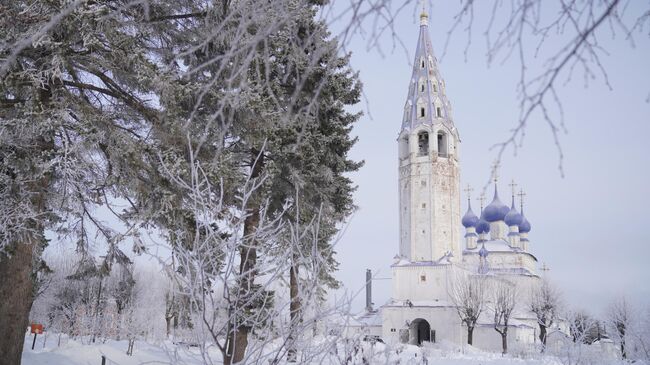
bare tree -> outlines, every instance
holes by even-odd
[[[509,321],[515,309],[517,296],[517,290],[516,285],[504,279],[502,280],[497,280],[493,287],[491,289],[494,308],[494,329],[501,335],[502,343],[502,353],[506,354],[508,350],[507,342],[507,338]]]
[[[485,295],[486,289],[486,277],[483,275],[477,275],[461,272],[455,275],[449,285],[449,297],[454,305],[461,322],[467,326],[467,343],[472,346],[473,340],[473,331],[480,316],[484,309],[486,301]]]
[[[622,359],[628,359],[628,349],[627,347],[632,325],[634,320],[634,310],[625,298],[620,298],[611,303],[607,312],[607,323],[614,338],[618,342],[620,349]]]
[[[567,320],[569,325],[569,329],[572,340],[575,343],[581,343],[590,344],[594,341],[599,339],[599,322],[592,316],[584,311],[573,311],[567,314]]]
[[[545,352],[548,331],[558,318],[560,306],[560,295],[557,289],[551,285],[548,281],[543,279],[531,292],[530,305],[530,310],[535,314],[539,328],[539,337],[541,344],[541,352]]]
[[[650,306],[646,305],[644,309],[638,313],[639,319],[632,334],[631,334],[635,344],[636,351],[635,358],[646,361],[646,362],[650,361]]]
[[[272,307],[273,291],[283,282],[278,274],[261,286],[258,277],[267,275],[265,267],[281,268],[299,282],[315,268],[318,279],[311,282],[320,292],[337,284],[331,273],[337,266],[330,243],[339,223],[353,211],[353,183],[345,174],[362,165],[346,157],[355,140],[349,133],[360,115],[345,111],[345,105],[357,103],[360,85],[324,22],[315,19],[322,3],[310,0],[255,1],[128,1],[16,2],[2,6],[0,74],[2,78],[0,104],[0,262],[0,298],[0,321],[7,334],[0,341],[0,349],[12,363],[19,361],[32,298],[31,271],[38,266],[46,229],[53,228],[76,240],[87,253],[91,225],[112,249],[142,226],[158,228],[174,249],[182,245],[182,276],[199,280],[178,290],[191,299],[214,285],[227,283],[227,311],[226,337],[223,352],[226,361],[242,361],[249,340],[260,325],[258,315]],[[336,216],[319,231],[319,243],[276,252],[309,252],[309,260],[268,255],[278,242],[288,200],[280,187],[307,187],[314,215],[323,201],[326,207],[320,223]],[[106,206],[127,229],[118,233],[92,216],[92,210],[99,205]],[[124,199],[128,209],[116,209],[114,198]],[[195,275],[217,276],[226,272],[229,276],[221,281]],[[301,269],[282,266],[292,259]],[[208,256],[210,272],[206,263],[192,255]],[[205,302],[194,301],[195,308],[206,308]],[[207,215],[205,208],[220,208]],[[307,299],[292,301],[297,307]],[[207,194],[219,192],[219,199]]]
[[[505,140],[494,145],[499,160],[508,147],[513,148],[515,154],[522,145],[527,125],[538,116],[545,122],[551,131],[558,154],[558,167],[563,175],[563,154],[559,138],[566,130],[561,96],[558,90],[560,86],[572,80],[580,72],[585,85],[599,76],[611,90],[607,72],[600,58],[609,54],[599,40],[605,35],[612,37],[620,35],[631,47],[635,47],[635,34],[645,38],[650,20],[650,6],[622,0],[554,1],[531,0],[499,1],[488,1],[462,0],[452,27],[449,31],[444,54],[450,42],[451,35],[461,28],[467,33],[465,52],[466,58],[471,44],[477,13],[488,17],[487,25],[482,33],[486,39],[488,64],[502,63],[513,57],[518,67],[519,80],[516,86],[519,102],[519,114],[511,133]],[[650,102],[650,92],[644,99]]]
[[[595,318],[583,311],[570,311],[563,316],[565,317],[569,328],[570,336],[563,338],[562,346],[559,346],[553,355],[557,356],[564,365],[587,365],[601,362],[605,355],[600,345],[591,346],[598,337],[598,323]]]

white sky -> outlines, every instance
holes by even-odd
[[[581,72],[560,90],[568,133],[560,139],[564,154],[564,178],[558,170],[558,155],[548,128],[537,114],[531,121],[523,147],[515,157],[510,152],[502,160],[500,190],[502,200],[509,202],[509,181],[514,178],[527,193],[525,212],[532,226],[530,236],[532,253],[551,268],[547,275],[562,289],[567,306],[588,309],[598,315],[614,297],[624,295],[638,303],[650,303],[650,234],[645,225],[650,223],[644,212],[650,204],[650,102],[650,41],[648,36],[637,35],[635,49],[619,33],[615,39],[607,32],[600,35],[601,45],[610,53],[600,58],[608,73],[611,91],[600,77],[585,87]],[[370,268],[380,277],[389,277],[391,260],[398,251],[397,138],[411,74],[411,64],[419,29],[418,11],[413,4],[397,17],[395,27],[407,50],[396,46],[393,52],[390,37],[382,38],[383,56],[366,48],[366,40],[356,36],[349,45],[353,67],[359,71],[367,101],[357,106],[366,113],[353,131],[360,138],[352,153],[353,159],[366,161],[365,166],[351,177],[359,187],[354,199],[359,208],[336,247],[341,269],[336,275],[346,288],[333,294],[340,298],[345,292],[358,294],[353,303],[356,311],[364,307],[365,268]],[[472,204],[478,212],[477,192],[487,182],[494,155],[490,147],[506,138],[518,115],[515,87],[518,80],[517,63],[510,61],[487,68],[485,42],[481,35],[486,20],[482,13],[475,14],[475,31],[466,62],[463,54],[467,38],[460,32],[450,42],[447,55],[442,59],[442,50],[458,2],[438,1],[430,12],[430,34],[461,139],[461,188],[469,184],[475,188]],[[390,297],[390,280],[378,280],[373,283],[373,300],[378,307]],[[53,243],[47,251],[54,254],[69,254],[73,248]],[[563,44],[552,39],[542,53],[555,50]],[[137,259],[139,263],[159,264],[156,259],[146,255]],[[630,13],[639,12],[643,2],[632,2]],[[152,255],[169,255],[162,246]],[[462,212],[466,210],[466,199],[462,191]],[[106,221],[119,225],[107,212]]]
[[[530,250],[551,269],[547,274],[562,289],[567,306],[587,309],[598,315],[617,295],[624,295],[637,302],[650,303],[650,234],[646,226],[650,221],[644,214],[650,200],[650,102],[650,44],[647,34],[637,34],[635,49],[619,33],[614,39],[609,31],[600,33],[601,45],[609,52],[600,59],[607,71],[612,90],[608,88],[600,77],[585,86],[582,72],[576,72],[572,80],[558,90],[563,103],[568,133],[560,136],[564,156],[564,178],[558,170],[558,156],[549,130],[538,114],[530,121],[523,147],[516,156],[508,152],[501,164],[499,189],[503,201],[510,201],[508,184],[513,177],[527,193],[525,212],[532,225]],[[354,196],[359,209],[336,248],[341,267],[337,276],[352,293],[363,288],[365,268],[371,268],[381,277],[389,277],[392,258],[398,251],[397,138],[399,131],[419,28],[416,10],[410,6],[396,20],[395,29],[407,48],[408,55],[399,46],[391,52],[391,40],[386,37],[383,57],[375,51],[368,51],[364,39],[357,36],[347,48],[353,52],[352,65],[360,74],[368,104],[358,106],[367,113],[353,131],[360,138],[351,155],[367,164],[352,176],[359,189]],[[474,212],[478,211],[477,192],[489,178],[490,165],[496,154],[489,147],[505,139],[516,121],[519,113],[515,90],[519,69],[513,60],[487,68],[485,40],[482,36],[487,15],[475,12],[475,30],[466,62],[463,53],[466,43],[466,34],[459,33],[451,40],[446,57],[441,58],[447,32],[459,3],[438,1],[430,12],[430,33],[453,112],[454,119],[461,136],[461,186],[472,185],[475,189],[473,201]],[[390,280],[374,282],[373,291],[375,305],[382,305],[390,297]],[[557,50],[564,38],[550,39],[540,55]],[[365,296],[361,292],[354,302],[355,309],[362,310]],[[632,2],[629,14],[639,13],[643,2]],[[462,191],[462,212],[466,210],[466,199]]]

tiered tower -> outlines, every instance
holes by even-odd
[[[398,138],[399,155],[400,256],[412,262],[435,262],[450,253],[456,257],[460,257],[459,239],[460,213],[459,170],[458,158],[459,136],[452,119],[451,106],[446,95],[445,84],[439,72],[437,61],[433,52],[428,27],[428,16],[424,11],[420,17],[420,30],[408,95],[400,134]]]

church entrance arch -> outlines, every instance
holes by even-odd
[[[411,322],[409,329],[410,344],[416,345],[420,345],[424,342],[435,342],[435,339],[431,335],[436,332],[431,330],[430,324],[426,320],[421,318],[417,318]]]

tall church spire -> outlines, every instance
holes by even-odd
[[[459,139],[451,117],[451,107],[445,93],[445,85],[438,70],[437,61],[433,53],[428,27],[428,16],[424,10],[420,18],[421,22],[407,101],[400,133],[398,138],[399,174],[400,195],[399,199],[400,225],[400,255],[413,262],[445,262],[449,254],[460,258],[460,182],[458,165]]]
[[[438,123],[445,125],[449,131],[456,134],[451,113],[451,106],[446,95],[445,84],[440,74],[429,34],[428,23],[429,16],[425,9],[423,1],[420,17],[420,29],[413,67],[413,71],[403,118],[402,129],[411,130],[422,124],[432,125]]]

